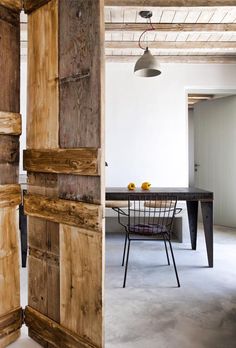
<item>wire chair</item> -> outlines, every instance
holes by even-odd
[[[122,263],[123,267],[125,262],[125,268],[123,284],[124,289],[126,285],[130,249],[131,241],[145,241],[156,240],[164,242],[168,265],[170,265],[170,260],[167,245],[168,243],[170,250],[178,287],[180,287],[180,284],[171,241],[171,233],[173,225],[174,216],[182,210],[176,207],[177,199],[175,198],[161,199],[152,195],[136,195],[130,195],[128,201],[128,213],[121,209],[117,209],[119,222],[125,227],[126,233]],[[121,221],[122,216],[127,218],[126,224]]]

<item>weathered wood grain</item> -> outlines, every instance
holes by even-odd
[[[156,31],[173,32],[203,32],[201,31],[208,32],[213,32],[211,31],[219,32],[232,31],[236,31],[236,23],[152,23],[152,25]],[[107,22],[105,25],[106,32],[122,31],[141,32],[145,30],[150,28],[150,23],[137,23],[131,22],[127,23],[111,22]]]
[[[51,221],[96,231],[101,233],[101,228],[102,208],[98,205],[79,202],[48,198],[47,196],[32,194],[28,194],[24,196],[24,210],[26,215],[34,216],[45,219]]]
[[[55,173],[63,173],[77,175],[83,175],[98,176],[100,173],[100,153],[98,149],[90,148],[83,148],[79,149],[61,149],[39,150],[24,150],[24,169],[30,172]]]
[[[28,217],[29,252],[30,250],[29,265],[29,305],[38,310],[52,319],[59,322],[60,318],[60,307],[59,303],[60,299],[60,278],[59,261],[55,263],[55,260],[59,260],[59,224],[35,217]],[[28,176],[28,192],[46,195],[50,197],[57,197],[57,174],[34,174],[30,173]],[[37,341],[35,333],[30,330],[30,337]],[[43,286],[37,284],[42,284],[41,279],[44,279]]]
[[[235,6],[235,0],[105,0],[105,5],[108,6],[124,6],[145,7],[176,7],[183,6],[188,7],[209,6]]]
[[[4,135],[0,135],[0,163],[17,164],[19,163],[19,138],[18,136]]]
[[[58,148],[58,105],[59,101],[58,80],[58,0],[51,0],[50,2],[30,14],[28,20],[28,40],[29,44],[28,57],[28,94],[27,117],[27,148],[32,149],[39,149]]]
[[[15,25],[4,20],[0,20],[0,33],[1,37],[0,44],[0,62],[2,67],[5,67],[0,69],[0,76],[1,86],[4,86],[4,88],[0,88],[0,111],[4,111],[8,112],[19,113],[20,105],[19,89],[20,87],[20,21],[19,14],[16,14]],[[5,12],[2,8],[1,13]]]
[[[203,49],[207,50],[218,49],[235,49],[235,42],[227,41],[185,41],[153,41],[148,43],[149,49],[153,49],[168,50],[182,50],[187,50],[198,49],[200,54]],[[134,49],[138,47],[138,41],[117,41],[111,40],[113,41],[105,41],[105,47],[111,49],[115,50],[126,49]]]
[[[59,324],[43,315],[39,312],[28,306],[27,306],[25,310],[25,321],[27,326],[36,333],[38,337],[42,338],[44,342],[48,342],[52,344],[53,347],[74,348],[97,348],[97,346],[84,339],[78,335],[68,330]]]
[[[60,1],[60,34],[59,38],[60,56],[59,64],[60,78],[61,79],[81,73],[89,72],[89,77],[72,82],[60,84],[60,148],[94,147],[101,148],[103,128],[102,121],[103,113],[102,109],[103,105],[103,100],[101,96],[103,89],[102,72],[104,40],[102,26],[104,26],[102,15],[98,5],[99,1],[94,1],[90,3],[86,1],[77,1]],[[82,177],[60,176],[59,180],[60,196],[64,198],[65,196],[69,199],[78,199],[87,202],[92,202],[96,203],[101,201],[101,193],[100,178]],[[81,14],[79,22],[77,15]],[[69,44],[73,41],[73,45]]]
[[[14,321],[12,311],[20,308],[20,288],[19,265],[19,247],[18,214],[16,207],[21,201],[20,187],[16,184],[18,180],[19,154],[19,139],[18,135],[8,135],[8,133],[16,134],[15,130],[17,122],[14,121],[14,117],[9,114],[18,114],[20,110],[20,95],[19,91],[20,83],[20,17],[21,1],[15,0],[0,0],[0,79],[1,83],[0,94],[0,319],[0,347],[5,347],[14,341],[19,337],[19,330],[20,324],[18,320]],[[8,113],[8,117],[3,113]]]
[[[101,318],[102,314],[102,275],[101,270],[103,266],[102,259],[102,249],[98,246],[102,244],[102,235],[95,232],[88,231],[73,227],[62,225],[60,227],[60,268],[62,276],[60,281],[61,295],[60,304],[61,302],[61,324],[73,332],[77,332],[81,336],[85,338],[89,337],[94,344],[100,342],[99,347],[102,345],[102,331],[103,331]]]
[[[100,147],[101,143],[101,117],[100,113],[101,103],[101,83],[100,70],[102,57],[101,52],[103,45],[100,39],[100,22],[101,18],[99,6],[99,1],[94,1],[90,2],[82,0],[78,1],[69,0],[60,2],[60,35],[59,39],[60,55],[59,67],[60,75],[60,79],[85,72],[90,72],[90,77],[73,82],[60,84],[60,147],[65,148],[92,147]]]
[[[0,19],[4,21],[9,23],[10,24],[17,27],[19,26],[19,16],[18,12],[15,12],[10,9],[5,7],[1,5],[1,1],[0,3]]]
[[[20,185],[16,184],[12,184],[10,185],[0,185],[0,210],[1,208],[10,207],[14,207],[19,205],[21,201],[21,190]]]
[[[19,12],[22,10],[23,6],[23,1],[21,0],[0,0],[0,5],[1,5],[8,8],[13,10]]]
[[[59,198],[84,202],[88,203],[101,204],[101,188],[99,184],[99,178],[95,177],[84,176],[60,175],[58,180],[59,184],[58,186],[59,192]]]
[[[0,347],[6,347],[15,341],[20,337],[20,330],[18,330],[14,332],[9,335],[4,337],[1,339],[0,340]]]
[[[7,314],[9,312],[20,307],[20,290],[19,267],[19,256],[18,252],[19,248],[19,242],[18,238],[19,234],[18,229],[18,225],[16,208],[0,208],[0,251],[1,249],[0,258],[0,275],[1,273],[0,282],[0,317]]]
[[[24,9],[25,13],[29,14],[34,11],[51,1],[52,0],[24,0]]]
[[[28,66],[29,72],[28,83],[28,107],[27,147],[31,149],[43,149],[58,148],[58,74],[58,1],[54,0],[33,12],[29,15],[28,26],[29,51]],[[59,265],[52,264],[51,259],[47,257],[43,258],[39,257],[43,251],[46,255],[50,252],[57,258],[59,257],[59,224],[34,217],[29,217],[28,222],[29,246],[31,255],[29,257],[29,305],[56,321],[60,321],[60,307],[59,303],[60,295],[59,277],[60,275]],[[49,197],[57,195],[57,175],[53,174],[30,174],[28,177],[29,187],[28,191],[33,193],[44,194]],[[46,348],[50,346],[38,336],[31,328],[29,332],[30,337],[37,341]],[[41,1],[27,1],[26,6],[43,5]],[[30,7],[32,11],[37,8]],[[32,250],[37,251],[32,254]]]
[[[23,313],[22,308],[17,308],[19,309],[15,309],[5,315],[0,317],[0,339],[4,337],[21,328],[23,320]]]
[[[0,174],[1,172],[0,179],[0,184],[13,184],[17,182],[18,182],[19,164],[19,138],[18,136],[6,135],[0,135]]]
[[[21,116],[21,115],[17,113],[3,112],[0,111],[0,134],[20,135],[22,131]]]

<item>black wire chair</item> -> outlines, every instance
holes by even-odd
[[[139,195],[141,196],[136,195],[130,195],[128,201],[128,213],[120,208],[116,209],[118,216],[118,220],[121,225],[125,227],[126,233],[122,263],[123,267],[125,262],[125,270],[123,284],[123,288],[125,288],[126,284],[131,241],[146,241],[155,240],[164,242],[168,265],[170,265],[170,260],[167,245],[168,243],[169,246],[173,262],[178,288],[180,284],[175,259],[171,242],[171,235],[173,224],[174,216],[183,209],[176,208],[177,200],[174,198],[162,199],[148,195]],[[121,217],[126,217],[126,222],[125,224]]]

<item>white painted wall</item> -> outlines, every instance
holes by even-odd
[[[235,212],[236,202],[236,115],[236,96],[228,97],[200,103],[195,106],[194,115],[195,145],[195,161],[201,165],[195,175],[195,181],[197,186],[204,189],[211,190],[214,192],[214,220],[215,224],[223,225],[232,227],[236,227],[236,216]]]
[[[26,119],[27,99],[27,63],[26,58],[21,58],[21,80],[20,93],[21,97],[20,102],[20,109],[22,117],[22,133],[20,139],[20,169],[19,167],[20,174],[25,173],[24,171],[23,173],[23,151],[26,147]]]
[[[106,186],[126,186],[128,182],[132,181],[139,185],[144,181],[149,180],[153,186],[174,186],[179,187],[188,185],[189,176],[188,153],[188,125],[187,92],[195,91],[199,92],[210,91],[236,90],[236,65],[200,65],[168,64],[162,65],[162,73],[159,77],[147,79],[133,76],[133,63],[106,63],[106,160],[109,165],[106,169],[107,176],[106,181]]]
[[[133,64],[125,63],[106,63],[106,160],[110,166],[106,168],[106,186],[126,186],[128,182],[133,181],[139,186],[143,181],[149,180],[153,186],[188,186],[188,126],[187,91],[220,90],[218,91],[236,89],[236,65],[199,65],[167,64],[162,66],[162,75],[152,79],[138,78],[133,75]],[[23,132],[21,138],[21,150],[20,173],[23,173],[22,162],[22,149],[25,148],[26,138],[25,126],[26,122],[26,83],[27,79],[26,60],[21,62],[21,109],[23,124]]]

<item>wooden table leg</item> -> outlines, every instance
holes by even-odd
[[[207,252],[208,260],[209,267],[213,267],[213,202],[211,201],[207,202],[201,202],[202,215],[203,221],[204,230],[206,243]]]
[[[198,201],[187,201],[187,210],[188,214],[189,226],[191,241],[192,249],[195,250],[196,250],[197,242],[197,229],[198,211]]]

